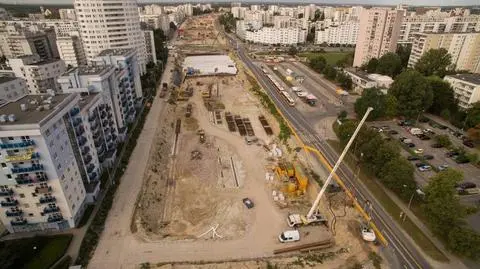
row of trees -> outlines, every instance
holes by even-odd
[[[220,24],[224,26],[225,31],[228,33],[230,33],[234,31],[236,27],[236,19],[234,18],[232,13],[228,12],[223,14],[219,17],[219,20]]]
[[[167,37],[164,33],[162,29],[154,29],[154,36],[155,50],[158,63],[156,65],[152,62],[147,64],[147,72],[141,76],[141,82],[143,91],[144,89],[144,94],[148,96],[148,91],[155,91],[157,87],[160,80],[161,75],[166,64],[168,57],[168,48],[166,47]]]
[[[343,88],[347,90],[351,90],[353,86],[353,83],[350,77],[346,75],[341,71],[338,71],[334,66],[327,63],[326,59],[322,56],[316,56],[309,59],[309,66],[317,72],[324,74],[325,78],[334,81],[338,82],[341,86]],[[351,58],[349,55],[348,55],[337,63],[337,65],[343,66],[348,64],[347,62],[351,60],[353,61],[353,54]]]
[[[452,169],[448,169],[432,177],[424,190],[425,195],[422,200],[417,196],[416,200],[420,205],[428,224],[434,233],[445,242],[447,247],[455,253],[473,259],[480,259],[480,235],[465,225],[464,218],[474,210],[461,204],[456,193],[455,185],[464,180],[461,172]],[[400,155],[400,148],[396,142],[384,140],[379,133],[371,129],[363,127],[360,131],[352,147],[360,165],[379,180],[382,184],[395,193],[406,202],[415,194],[417,187],[414,177],[414,168],[412,164]],[[336,128],[337,135],[343,146],[347,143],[357,126],[357,121],[347,120]]]
[[[411,45],[399,45],[397,49],[396,53],[390,52],[385,54],[378,59],[374,58],[370,59],[368,62],[361,66],[361,69],[369,73],[377,73],[389,76],[393,78],[395,77],[403,71],[406,70],[411,50]]]

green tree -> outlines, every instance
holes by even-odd
[[[314,18],[313,18],[312,22],[316,22],[316,21],[320,20],[323,13],[322,11],[317,9],[314,14]]]
[[[347,91],[351,91],[352,90],[353,82],[351,78],[343,72],[341,71],[336,73],[338,74],[337,75],[336,80],[340,83],[341,87],[347,90]]]
[[[452,144],[450,139],[449,139],[448,135],[436,135],[434,138],[435,142],[443,146],[443,147],[447,147],[447,148],[451,146]]]
[[[366,64],[362,66],[362,70],[366,71],[368,73],[372,73],[376,72],[378,65],[378,59],[374,58],[371,58]]]
[[[385,117],[391,118],[397,115],[397,109],[398,103],[396,97],[392,95],[388,94],[385,97],[385,111],[384,113]]]
[[[385,165],[387,163],[392,160],[397,159],[400,157],[400,150],[397,144],[392,142],[387,142],[383,141],[383,143],[379,144],[371,163],[373,170],[377,176]]]
[[[401,158],[397,156],[397,158],[394,158],[384,164],[380,171],[378,176],[385,186],[390,189],[398,195],[404,200],[408,200],[411,196],[416,190],[416,183],[414,177],[414,169],[411,163],[406,160],[405,158]]]
[[[398,114],[402,115],[409,119],[416,119],[424,110],[430,108],[433,98],[431,89],[426,78],[416,71],[409,70],[398,75],[392,84],[389,93],[393,95],[397,100],[397,108]]]
[[[480,142],[480,124],[477,124],[477,125],[467,130],[467,134],[468,138],[474,142],[474,143],[479,144]]]
[[[408,62],[411,52],[411,48],[412,48],[411,44],[399,44],[397,47],[396,54],[400,57],[403,70],[404,69],[406,69],[408,64]]]
[[[298,50],[296,46],[290,46],[289,51],[288,49],[288,54],[292,56],[295,56],[298,52]]]
[[[445,230],[447,227],[452,228],[462,224],[466,214],[465,207],[461,205],[457,196],[456,195],[455,185],[463,180],[463,174],[459,171],[452,169],[448,169],[441,172],[431,178],[428,184],[425,188],[425,203],[423,206],[424,213],[430,226],[435,233],[445,236]]]
[[[219,23],[224,26],[225,31],[229,33],[234,31],[236,27],[236,19],[234,18],[232,13],[228,12],[223,14],[219,17]]]
[[[428,110],[430,113],[441,116],[443,114],[448,113],[451,115],[458,112],[458,108],[456,100],[454,96],[454,92],[450,84],[440,78],[435,76],[427,77],[431,90],[432,88],[433,99],[432,104]]]
[[[464,256],[477,261],[480,257],[480,236],[478,233],[467,227],[455,226],[457,227],[451,227],[448,231],[448,235],[447,244],[448,248],[452,250],[453,252]]]
[[[442,78],[444,77],[448,69],[452,64],[451,60],[451,56],[446,49],[442,48],[438,49],[431,49],[422,55],[422,56],[415,65],[415,69],[424,75],[427,76],[435,75]]]
[[[376,88],[368,88],[363,91],[361,97],[356,100],[354,107],[354,109],[357,115],[362,115],[366,112],[368,107],[371,107],[375,109],[369,114],[368,120],[375,120],[385,116],[385,105],[386,98],[384,94],[380,90]]]
[[[344,56],[344,57],[337,61],[337,66],[342,67],[351,67],[353,65],[354,53],[352,52],[348,53]]]
[[[344,121],[347,117],[348,113],[347,115],[347,111],[343,110],[338,114],[338,118],[340,121]]]
[[[473,104],[472,105],[466,112],[466,117],[464,121],[464,129],[469,129],[479,124],[480,124],[480,102],[477,102]]]
[[[327,63],[326,59],[322,56],[316,56],[311,58],[310,57],[309,63],[310,67],[319,73],[322,73],[324,68],[326,67]]]
[[[332,80],[334,80],[336,78],[337,74],[337,70],[332,66],[327,64],[324,69],[323,72],[323,73],[327,79]]]
[[[345,145],[348,141],[355,130],[357,126],[357,123],[353,121],[349,120],[344,122],[340,125],[338,127],[337,135],[341,143],[341,144]]]
[[[401,73],[402,69],[402,64],[400,56],[394,53],[389,52],[385,54],[378,59],[378,63],[376,69],[376,73],[378,73],[392,77],[392,78],[396,76]]]
[[[312,27],[307,35],[306,40],[308,42],[313,43],[315,40],[315,27]]]

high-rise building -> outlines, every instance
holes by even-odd
[[[278,44],[291,45],[295,44],[304,43],[306,39],[306,30],[298,28],[281,28],[267,27],[263,27],[262,29],[255,31],[249,30],[245,31],[245,40],[250,41],[255,43],[270,44]]]
[[[397,43],[403,18],[403,10],[393,10],[386,8],[373,8],[369,9],[363,9],[360,18],[360,26],[357,44],[356,46],[353,66],[357,67],[367,62],[373,58],[378,58],[387,53],[396,51]]]
[[[480,74],[458,74],[456,75],[449,75],[445,76],[444,80],[450,83],[454,91],[455,98],[458,102],[459,107],[465,110],[471,107],[472,103],[480,102]]]
[[[23,27],[19,25],[8,25],[4,27],[4,32],[0,34],[0,47],[4,56],[8,58],[13,58],[25,55],[38,55],[44,60],[56,58],[59,56],[55,41],[57,39],[53,28],[47,28],[31,26],[29,27]]]
[[[84,45],[84,50],[88,61],[92,61],[96,57],[103,51],[107,49],[134,49],[138,56],[138,62],[140,73],[145,73],[146,63],[146,54],[143,33],[140,28],[140,21],[136,1],[132,0],[75,0],[75,9],[81,32],[80,34]]]
[[[315,31],[315,43],[318,44],[326,43],[329,44],[344,44],[353,45],[357,43],[358,36],[359,30],[359,22],[357,21],[351,20],[349,21],[342,22],[338,25],[333,25],[329,27],[323,29],[319,29]]]
[[[115,100],[114,98],[114,104],[116,119],[119,128],[123,128],[126,127],[126,123],[131,122],[135,119],[136,115],[135,104],[140,100],[143,95],[140,80],[140,76],[137,65],[137,57],[133,49],[119,49],[115,50],[106,50],[101,52],[93,61],[96,66],[113,66],[118,70],[115,74],[115,80],[118,81],[119,94]]]
[[[437,49],[442,48],[446,49],[451,56],[452,63],[452,67],[458,70],[467,70],[476,73],[480,73],[480,33],[418,33],[414,35],[414,40],[408,64],[409,67],[414,67],[415,65],[425,52],[431,49]]]
[[[0,151],[2,156],[0,178],[1,207],[0,219],[9,232],[27,232],[43,230],[58,230],[75,227],[81,218],[86,206],[86,191],[80,176],[80,168],[77,163],[74,153],[76,135],[71,116],[78,104],[80,97],[76,94],[62,94],[54,96],[46,95],[28,95],[16,101],[10,102],[0,107]]]
[[[147,62],[153,62],[155,65],[157,62],[157,60],[155,48],[154,35],[153,31],[149,30],[143,30],[145,40],[145,44],[146,48],[145,49],[147,53]]]
[[[10,101],[13,101],[27,94],[28,94],[28,92],[25,80],[23,78],[13,77],[0,77],[0,105],[2,105]]]
[[[60,18],[60,19],[65,20],[76,20],[76,16],[75,9],[60,9],[58,10]]]
[[[65,64],[61,59],[41,60],[38,55],[27,55],[17,58],[13,58],[8,60],[11,68],[15,75],[26,80],[28,91],[31,94],[47,93],[48,90],[59,91],[59,86],[56,79],[67,70]]]
[[[87,63],[86,57],[83,48],[83,44],[78,36],[66,36],[64,37],[57,37],[56,42],[60,57],[65,63],[67,66],[71,66],[76,67],[80,65],[86,65]]]

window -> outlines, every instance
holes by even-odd
[[[8,174],[5,176],[9,179],[11,179],[13,177],[9,174]]]
[[[14,137],[8,137],[9,140],[14,140]]]
[[[19,194],[20,198],[25,198],[25,194],[21,193]]]
[[[35,215],[33,213],[29,213],[29,216],[32,217]]]

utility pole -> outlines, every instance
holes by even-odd
[[[316,210],[321,199],[323,195],[331,181],[335,173],[343,160],[343,159],[348,151],[354,140],[368,116],[373,109],[372,107],[369,107],[363,117],[349,141],[343,151],[332,170],[330,173],[312,206],[307,215],[307,219],[311,219]]]

